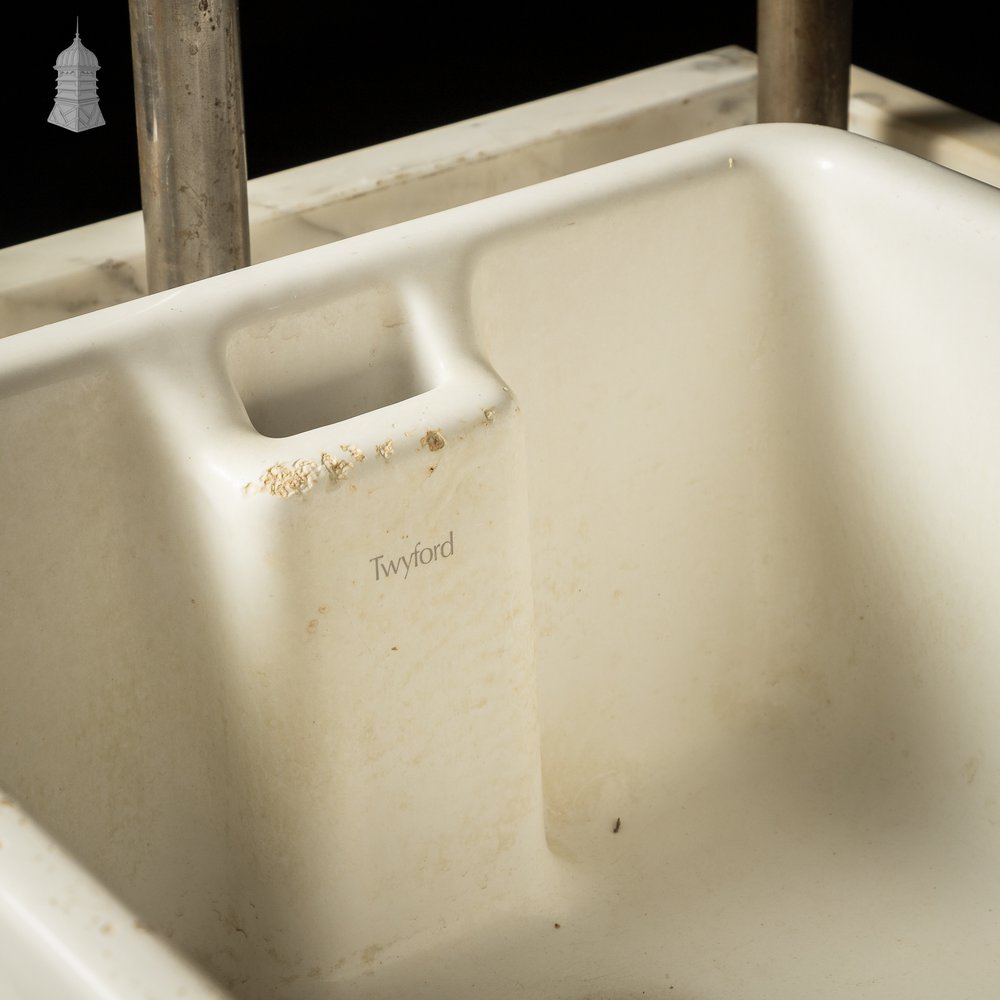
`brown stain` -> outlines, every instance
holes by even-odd
[[[384,951],[384,945],[373,944],[366,947],[361,954],[361,960],[366,965],[372,965],[377,959],[380,953]]]
[[[217,910],[215,911],[222,925],[229,931],[240,934],[247,938],[248,934],[242,926],[240,919],[234,910],[231,907],[227,912],[223,913]]]
[[[329,610],[328,606],[324,605],[320,605],[317,609],[318,613],[323,615],[328,614]]]
[[[436,469],[437,465],[432,465],[427,468],[427,475],[429,476],[433,474]]]
[[[347,196],[344,200],[350,201],[370,195],[388,186],[399,185],[413,181],[421,183],[435,180],[454,171],[464,169],[471,163],[480,164],[489,162],[505,154],[485,152],[478,153],[472,158],[461,156],[450,161],[437,163],[421,171],[410,169],[403,170],[385,178],[378,178],[375,182]],[[481,123],[473,122],[469,125],[474,128],[481,127]]]
[[[311,634],[315,634],[318,628],[319,623],[317,619],[313,619],[308,622],[306,628],[307,633]]]
[[[965,777],[967,784],[971,784],[976,780],[977,774],[982,762],[981,758],[978,754],[974,754],[967,759],[962,767],[962,772]]]
[[[435,452],[443,449],[447,443],[445,438],[439,429],[429,429],[420,440],[421,447],[427,447],[430,451]]]

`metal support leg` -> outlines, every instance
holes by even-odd
[[[851,51],[852,0],[758,0],[758,120],[762,122],[788,121],[830,125],[846,129]]]
[[[150,293],[248,265],[249,246],[242,88],[237,0],[129,0],[148,283]]]

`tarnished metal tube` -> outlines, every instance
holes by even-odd
[[[851,38],[852,0],[758,0],[758,120],[762,122],[789,121],[847,127]]]
[[[249,263],[249,234],[246,188],[246,166],[237,0],[129,0],[138,138],[149,292],[157,291],[241,267]]]

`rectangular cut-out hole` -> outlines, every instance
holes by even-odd
[[[255,429],[266,437],[281,438],[324,426],[418,395],[433,387],[417,364],[411,324],[395,296],[388,289],[375,287],[342,296],[333,301],[295,311],[268,314],[238,329],[230,339],[227,355],[229,374]]]

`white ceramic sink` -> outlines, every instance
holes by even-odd
[[[753,126],[707,137],[0,340],[1,582],[0,957],[13,997],[219,996],[195,966],[240,998],[761,998],[994,998],[1000,977],[1000,683],[997,615],[1000,482],[999,192],[858,136],[803,126]]]

